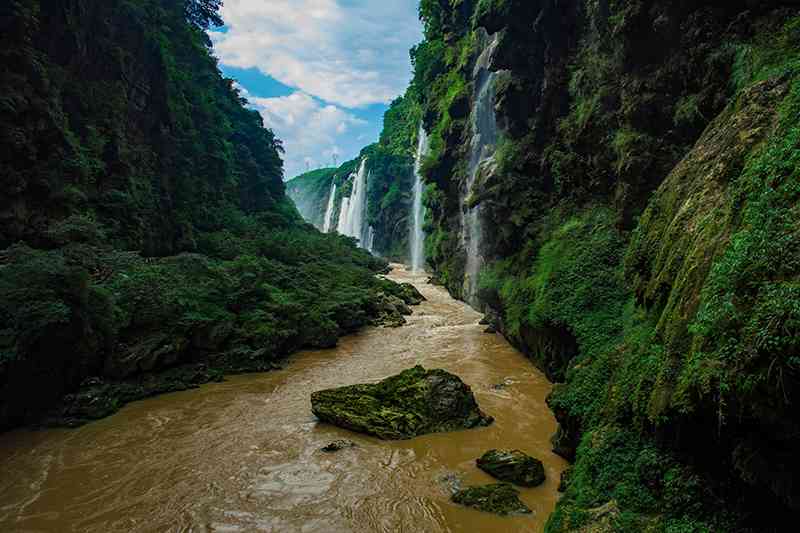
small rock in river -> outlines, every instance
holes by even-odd
[[[513,380],[509,378],[505,378],[503,382],[492,385],[491,388],[494,390],[502,390],[509,386],[513,384],[514,382]]]
[[[495,326],[491,325],[489,325],[484,331],[484,333],[491,334],[496,334],[498,331]]]
[[[527,487],[534,487],[542,484],[545,479],[545,471],[541,461],[518,450],[490,450],[476,461],[478,467],[489,474],[498,479]]]
[[[532,512],[519,498],[519,491],[511,485],[506,483],[499,483],[480,486],[468,487],[455,493],[451,498],[452,502],[480,510],[505,516],[515,514],[527,514]]]
[[[445,485],[452,494],[453,494],[461,490],[462,485],[462,481],[461,476],[455,473],[450,472],[443,475],[438,480]]]
[[[339,451],[346,448],[350,448],[358,446],[354,442],[347,440],[341,440],[334,441],[321,448],[321,451],[330,453]]]

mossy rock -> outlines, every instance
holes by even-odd
[[[487,452],[480,458],[476,460],[477,467],[500,480],[527,487],[535,487],[541,485],[545,479],[544,467],[541,461],[526,454],[519,450],[498,450],[494,449]]]
[[[358,432],[373,435],[386,440],[406,439],[425,434],[487,426],[493,422],[493,418],[483,413],[479,408],[470,387],[458,377],[443,370],[427,370],[419,365],[375,384],[361,384],[314,392],[311,396],[312,411],[321,421]]]
[[[506,483],[498,483],[481,486],[468,487],[455,493],[451,498],[452,502],[487,512],[498,514],[503,516],[519,514],[528,514],[532,512],[519,498],[519,491],[511,485]]]
[[[419,291],[415,286],[409,283],[403,283],[399,285],[400,289],[399,297],[408,305],[418,305],[427,300]]]

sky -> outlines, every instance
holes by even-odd
[[[417,2],[413,0],[225,0],[221,12],[226,26],[209,32],[223,74],[238,81],[242,94],[283,142],[285,150],[285,174],[288,179],[309,169],[333,166],[334,156],[339,163],[354,158],[362,148],[378,139],[386,106],[405,91],[411,76],[408,50],[422,39],[422,29],[417,14]]]

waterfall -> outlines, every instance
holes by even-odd
[[[340,207],[339,217],[338,220],[337,231],[339,234],[346,235],[345,229],[348,223],[347,218],[349,214],[349,206],[350,198],[343,198]]]
[[[425,260],[424,251],[424,242],[425,236],[423,231],[424,215],[424,209],[422,204],[423,184],[421,173],[421,167],[422,161],[428,151],[428,137],[421,123],[418,135],[418,143],[414,166],[415,183],[413,191],[413,199],[412,210],[413,226],[411,230],[410,240],[411,254],[411,265],[413,271],[423,271]]]
[[[369,231],[373,228],[364,226],[364,219],[367,209],[367,184],[369,176],[366,167],[367,161],[365,157],[361,162],[358,172],[350,176],[353,181],[351,193],[349,197],[342,200],[337,230],[340,234],[357,238],[360,242],[363,248],[368,248],[370,238]]]
[[[331,226],[332,219],[335,202],[336,188],[336,184],[332,183],[326,210],[324,217],[323,228],[323,233],[328,233],[332,229]]]
[[[368,228],[366,241],[365,242],[365,246],[366,250],[373,254],[374,250],[374,244],[375,232],[373,227],[369,226]]]
[[[498,138],[498,129],[494,107],[495,102],[494,73],[488,69],[499,39],[499,34],[495,33],[490,39],[476,62],[473,73],[475,82],[474,103],[470,119],[472,133],[467,181],[463,190],[461,200],[462,242],[467,254],[464,285],[466,300],[474,302],[477,291],[478,276],[483,262],[481,254],[481,242],[483,238],[481,223],[481,206],[474,204],[475,184],[484,169],[494,163],[494,154]]]

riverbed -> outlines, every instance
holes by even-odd
[[[557,425],[544,400],[552,387],[546,378],[500,335],[484,333],[479,313],[450,297],[444,289],[426,283],[426,276],[396,268],[389,278],[414,283],[428,300],[416,308],[402,328],[370,328],[340,340],[338,348],[294,354],[285,369],[263,374],[229,377],[223,382],[130,404],[113,416],[74,430],[22,430],[0,435],[0,531],[108,532],[112,531],[277,532],[541,532],[559,496],[556,489],[566,462],[552,453],[549,440]],[[486,428],[431,435],[404,441],[383,441],[316,422],[308,398],[313,390],[379,380],[415,365],[450,370],[471,386],[483,411],[496,417],[495,423]],[[448,500],[453,486],[494,482],[475,466],[475,459],[491,448],[518,448],[544,461],[547,479],[541,487],[521,489],[521,497],[534,514],[504,518],[457,506]],[[319,449],[337,438],[352,440],[358,446],[330,454]]]

